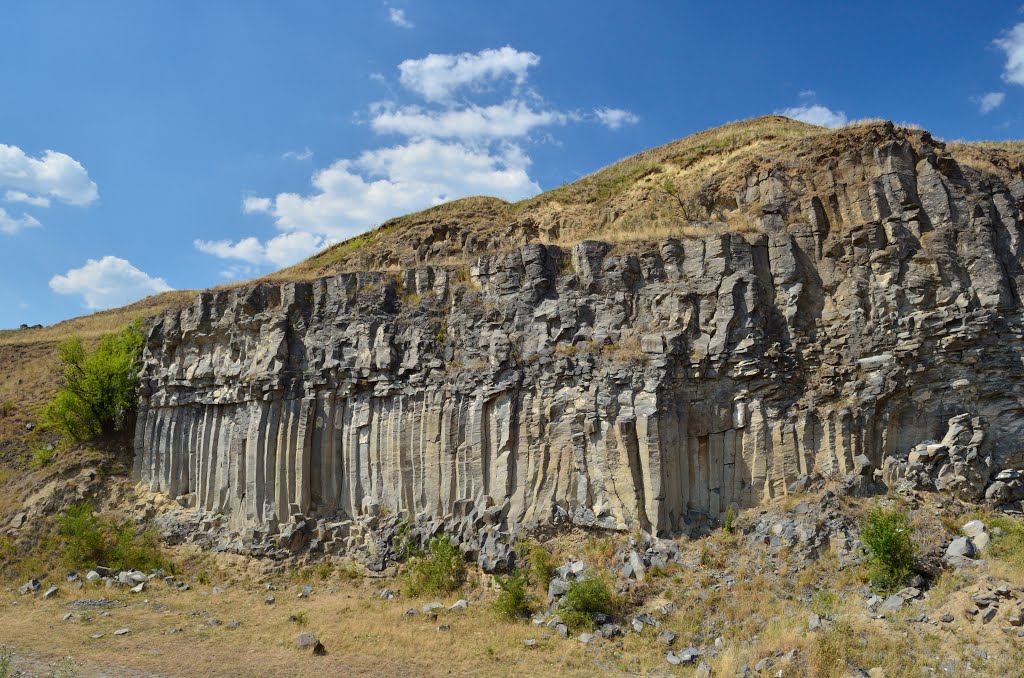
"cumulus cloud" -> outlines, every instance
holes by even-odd
[[[48,208],[50,205],[50,200],[44,196],[36,196],[30,195],[22,191],[7,191],[4,196],[4,200],[8,202],[23,203],[38,207]]]
[[[20,217],[16,218],[12,216],[2,208],[0,208],[0,232],[9,235],[15,235],[23,230],[31,228],[37,228],[41,226],[40,222],[30,215],[24,214]]]
[[[307,232],[293,232],[279,235],[263,243],[255,237],[248,237],[235,242],[228,240],[213,241],[195,240],[192,242],[198,251],[224,259],[243,261],[254,266],[273,265],[279,267],[289,266],[314,254],[330,243],[326,238]],[[251,273],[254,268],[233,266],[221,273],[225,277],[238,277]]]
[[[282,154],[282,159],[290,159],[302,161],[312,158],[313,152],[307,146],[301,151],[288,151]]]
[[[629,111],[617,108],[612,108],[602,107],[594,110],[594,114],[600,123],[612,130],[616,130],[624,126],[639,123],[639,117],[633,113]]]
[[[1000,38],[995,40],[994,44],[1006,54],[1006,61],[1002,77],[1007,82],[1019,85],[1024,85],[1024,22],[1017,24]]]
[[[477,53],[443,54],[430,54],[423,58],[404,60],[399,66],[401,84],[430,102],[444,102],[449,100],[454,92],[464,87],[478,88],[510,76],[518,86],[526,81],[528,70],[540,63],[540,56],[531,52],[518,51],[509,45],[498,49],[485,49]]]
[[[0,144],[0,186],[29,197],[47,197],[70,205],[83,206],[91,204],[99,198],[96,184],[90,179],[86,170],[77,160],[63,153],[47,150],[38,158],[31,157],[16,146]]]
[[[834,128],[846,125],[849,120],[843,111],[833,111],[825,106],[817,104],[811,104],[802,106],[792,107],[781,110],[778,114],[800,121],[828,128]]]
[[[537,194],[542,189],[529,175],[531,160],[525,149],[540,128],[594,120],[613,129],[637,122],[637,115],[623,109],[601,108],[589,113],[558,110],[547,104],[537,92],[525,89],[529,69],[540,63],[539,55],[506,47],[473,53],[439,54],[403,61],[398,68],[401,85],[421,99],[418,103],[387,102],[374,104],[369,111],[369,127],[378,134],[401,137],[394,145],[367,150],[355,156],[339,159],[311,175],[311,190],[242,198],[243,213],[271,215],[280,234],[267,240],[257,237],[217,241],[195,240],[194,247],[201,252],[236,263],[221,273],[226,277],[239,277],[261,267],[290,265],[334,242],[354,235],[395,216],[472,195],[487,195],[515,201]],[[501,103],[483,104],[452,95],[477,93],[498,90]],[[373,74],[373,78],[386,83],[384,76]]]
[[[338,238],[348,237],[390,217],[469,195],[491,195],[511,200],[518,200],[537,193],[541,189],[528,175],[529,158],[518,145],[507,143],[497,148],[445,141],[431,138],[364,152],[355,159],[342,159],[315,174],[312,181],[315,191],[311,194],[281,193],[274,198],[272,212],[279,228],[286,231],[302,231]]]
[[[979,111],[983,114],[989,113],[999,107],[1004,101],[1006,94],[1003,92],[990,92],[978,97],[973,97],[972,101],[978,105]]]
[[[401,28],[410,29],[414,28],[414,24],[407,18],[404,9],[389,8],[389,19],[391,23]]]
[[[569,118],[568,114],[552,111],[536,111],[523,101],[510,100],[500,104],[485,107],[472,105],[459,109],[449,109],[438,111],[425,110],[418,106],[391,108],[387,106],[378,107],[371,120],[371,127],[379,133],[394,133],[416,138],[432,137],[469,139],[508,138],[525,136],[537,127],[555,124],[564,124]]]
[[[55,275],[49,282],[50,287],[55,293],[82,296],[86,307],[91,310],[100,310],[126,304],[152,294],[168,291],[172,289],[163,278],[152,277],[140,270],[124,259],[109,255],[97,260],[89,259],[82,267],[70,269],[63,275]]]
[[[246,196],[242,202],[242,212],[246,214],[269,213],[272,207],[272,200],[266,197]]]

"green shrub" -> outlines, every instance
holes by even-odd
[[[562,598],[559,607],[559,613],[564,623],[574,630],[582,628],[593,628],[595,614],[611,614],[611,594],[608,584],[602,579],[595,577],[588,577],[568,583],[568,589]]]
[[[62,557],[67,566],[77,569],[90,569],[100,565],[119,570],[129,570],[134,569],[146,571],[166,567],[159,551],[156,534],[151,529],[140,533],[131,521],[120,524],[98,518],[87,502],[66,510],[58,519],[58,532],[61,538]]]
[[[307,617],[307,613],[303,611],[289,614],[288,621],[296,624],[302,626],[306,624],[308,620]]]
[[[8,678],[11,674],[11,669],[13,662],[13,654],[11,650],[4,646],[0,646],[0,678]]]
[[[458,547],[453,543],[448,535],[441,535],[431,541],[428,556],[415,559],[411,566],[405,587],[407,595],[415,597],[423,595],[432,595],[442,593],[451,593],[460,587],[465,577],[465,567],[462,554]]]
[[[54,398],[43,408],[42,419],[44,424],[75,440],[86,440],[127,430],[130,416],[135,407],[141,354],[144,343],[141,322],[135,321],[121,332],[103,336],[95,350],[88,352],[81,339],[73,337],[61,343],[58,350],[63,370],[63,384]]]
[[[734,529],[735,511],[733,507],[729,506],[727,509],[725,514],[724,529],[727,533],[732,533]]]
[[[873,588],[880,593],[890,593],[902,587],[911,573],[916,546],[912,537],[912,531],[905,514],[898,510],[876,509],[869,514],[861,531],[861,540],[869,551],[868,568],[868,578]]]
[[[532,544],[529,550],[528,557],[532,578],[536,582],[538,582],[541,587],[546,589],[550,581],[554,576],[556,569],[554,558],[549,551],[539,544]]]
[[[496,577],[496,581],[501,591],[494,604],[494,609],[500,616],[510,619],[517,619],[529,616],[533,610],[528,592],[528,579],[526,573],[516,568],[509,577]]]

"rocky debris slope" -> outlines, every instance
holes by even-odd
[[[312,542],[335,551],[369,539],[361,524],[401,514],[406,523],[488,527],[495,535],[560,523],[660,534],[692,533],[723,517],[729,506],[753,506],[820,478],[881,476],[893,482],[952,489],[971,499],[984,495],[1001,469],[1024,466],[1024,330],[1021,325],[1024,183],[1020,167],[962,165],[926,133],[884,124],[832,132],[788,162],[752,166],[734,195],[735,207],[756,214],[757,231],[665,240],[629,250],[590,240],[568,248],[533,243],[506,254],[483,255],[468,268],[423,267],[398,273],[350,273],[308,282],[265,284],[201,293],[189,308],[160,316],[147,339],[136,440],[135,477],[180,502],[180,515],[202,530],[221,529],[225,548],[265,550]],[[1004,503],[1014,501],[1020,484],[1008,477],[991,493]]]

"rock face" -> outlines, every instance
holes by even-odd
[[[503,530],[561,522],[669,534],[720,518],[729,506],[750,506],[780,495],[804,476],[834,477],[881,468],[887,458],[905,460],[918,443],[940,440],[988,461],[936,472],[940,481],[976,496],[990,479],[973,476],[1024,462],[1024,374],[1021,317],[1024,185],[1019,167],[987,172],[959,164],[929,135],[883,126],[838,139],[811,158],[752,171],[736,194],[734,207],[754,215],[757,230],[664,241],[627,250],[588,240],[566,249],[537,243],[475,259],[463,268],[424,267],[399,273],[353,273],[307,282],[269,283],[200,294],[190,308],[158,318],[147,341],[136,443],[136,477],[256,542],[306,518],[340,521],[380,512],[475,519]]]

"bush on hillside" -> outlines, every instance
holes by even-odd
[[[532,606],[528,590],[528,579],[526,573],[519,569],[515,569],[509,577],[496,577],[496,581],[501,591],[494,604],[494,609],[500,616],[510,619],[517,619],[528,617],[532,611]]]
[[[462,553],[448,535],[442,535],[431,540],[428,556],[415,559],[411,566],[405,588],[408,595],[415,597],[423,595],[450,593],[458,589],[465,579],[465,566]]]
[[[63,560],[69,568],[87,570],[101,565],[117,570],[136,570],[147,571],[166,566],[158,548],[156,534],[150,530],[139,533],[131,522],[117,523],[97,517],[87,502],[70,508],[58,517],[58,532],[61,538]]]
[[[912,537],[912,530],[904,513],[898,510],[876,509],[869,514],[861,531],[861,540],[869,551],[868,570],[869,581],[874,589],[882,593],[890,593],[902,588],[911,573],[916,547]]]
[[[559,613],[564,623],[574,630],[582,628],[593,628],[595,615],[600,614],[611,615],[611,592],[607,583],[602,579],[595,577],[589,577],[570,582],[567,590],[561,600],[559,607]]]
[[[43,410],[43,420],[46,425],[75,440],[86,440],[127,430],[135,406],[144,337],[141,322],[136,321],[120,332],[103,336],[95,350],[87,351],[80,337],[71,337],[58,346],[59,357],[63,371],[63,384],[56,395]]]

